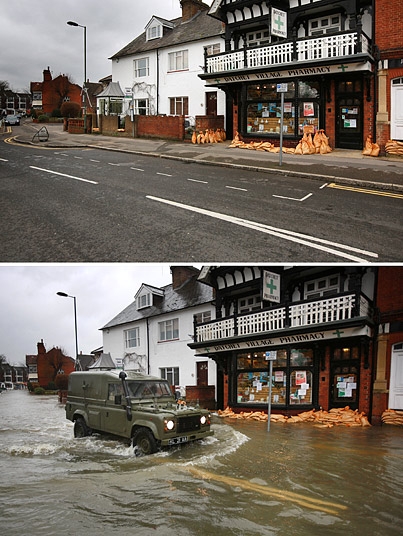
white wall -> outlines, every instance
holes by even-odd
[[[159,50],[158,55],[159,74],[158,87],[159,100],[158,105],[158,113],[169,115],[169,98],[187,96],[189,100],[189,116],[206,115],[206,91],[217,91],[217,115],[225,115],[225,93],[219,89],[206,87],[204,81],[197,76],[203,72],[204,58],[204,47],[211,44],[220,43],[223,50],[223,40],[217,37],[212,39],[177,46]],[[151,51],[146,53],[120,58],[112,61],[112,80],[119,83],[123,91],[128,87],[132,87],[137,83],[137,91],[134,98],[149,98],[151,92],[154,103],[152,114],[157,112],[156,98],[157,92],[157,51]],[[168,54],[172,52],[188,49],[188,57],[189,69],[184,71],[169,72],[169,65]],[[149,57],[149,76],[134,79],[134,60]],[[148,85],[148,93],[138,89],[138,84]]]
[[[179,367],[180,386],[196,386],[196,361],[208,361],[208,385],[216,385],[216,365],[214,361],[207,358],[196,358],[193,350],[187,346],[192,342],[193,328],[193,315],[201,312],[210,311],[213,317],[214,307],[208,304],[173,312],[155,317],[149,318],[149,358],[150,374],[160,377],[160,368],[173,367]],[[113,359],[124,357],[125,353],[147,354],[147,327],[146,320],[138,321],[103,330],[103,351],[110,354]],[[159,322],[179,318],[179,340],[159,342]],[[125,349],[124,331],[135,327],[140,325],[140,347]]]

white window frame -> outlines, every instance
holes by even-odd
[[[143,293],[138,296],[137,299],[137,309],[139,310],[148,307],[152,305],[152,296],[151,292],[146,292],[148,293]]]
[[[169,111],[170,115],[188,115],[189,105],[189,97],[185,96],[180,96],[176,97],[169,97]],[[174,109],[174,113],[171,113],[172,104]]]
[[[125,348],[135,348],[140,346],[140,328],[138,327],[134,327],[124,331],[125,343]]]
[[[221,52],[220,43],[215,43],[205,47],[206,53],[208,56],[211,55],[219,54]]]
[[[252,312],[252,311],[261,309],[261,298],[260,294],[255,294],[257,295],[248,296],[238,299],[238,312],[241,313]]]
[[[188,70],[188,49],[176,51],[174,52],[168,53],[168,60],[169,64],[168,71],[169,72]]]
[[[211,321],[212,320],[212,316],[211,311],[204,311],[199,313],[198,313],[195,315],[197,324],[200,324]]]
[[[162,35],[162,25],[160,24],[154,24],[147,29],[147,41],[160,38]]]
[[[304,300],[312,299],[334,295],[340,292],[340,274],[333,274],[328,276],[305,282],[304,285]]]
[[[179,367],[163,367],[165,368],[160,368],[160,375],[162,379],[167,380],[170,385],[174,385],[175,386],[180,385],[180,383],[179,378],[180,380],[179,371]]]
[[[134,99],[134,114],[137,115],[150,115],[150,108],[149,99]],[[142,104],[145,103],[145,106]]]
[[[322,35],[330,33],[336,33],[341,31],[341,14],[334,14],[332,15],[324,16],[309,20],[308,27],[308,35],[311,36]]]
[[[174,318],[172,319],[166,320],[158,323],[159,333],[159,342],[165,342],[179,339],[179,318]]]
[[[133,61],[134,65],[134,78],[138,78],[145,77],[149,76],[149,57],[144,57],[142,58],[138,58]]]

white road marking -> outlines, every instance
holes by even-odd
[[[100,163],[100,161],[99,160],[91,159],[89,160],[92,162]]]
[[[132,167],[130,169],[138,171],[144,172],[144,169]]]
[[[320,188],[321,189],[323,189],[327,187],[328,183],[324,183]]]
[[[8,160],[3,158],[0,158],[0,161],[7,162],[8,162]]]
[[[74,156],[75,159],[83,159],[83,157],[78,156]]]
[[[46,169],[41,168],[34,166],[30,166],[30,168],[45,172],[51,174],[53,174],[65,177],[74,179],[80,181],[89,183],[94,184],[98,184],[98,182],[94,181],[93,181],[79,177],[74,176],[58,172]]]
[[[120,166],[120,164],[118,163],[114,163],[108,162],[109,165],[114,166]]]
[[[304,197],[300,199],[296,198],[289,197],[277,195],[273,194],[273,197],[279,198],[296,201],[301,202],[305,201],[307,199],[314,194],[310,193]]]
[[[164,173],[158,172],[155,174],[169,177],[173,177],[171,176],[173,175]]]
[[[334,248],[337,248],[369,257],[378,258],[378,254],[368,251],[307,235],[271,226],[216,212],[152,196],[146,196],[148,199],[186,210],[194,212],[258,231],[316,249],[356,262],[368,262],[365,258],[358,257],[349,253],[345,253]]]
[[[204,184],[208,184],[208,181],[199,180],[193,179],[188,178],[187,180],[193,182],[201,183]]]
[[[248,190],[243,188],[230,186],[225,186],[226,188],[231,189],[243,191],[248,191]]]

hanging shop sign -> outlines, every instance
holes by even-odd
[[[263,300],[269,301],[271,302],[280,303],[280,275],[278,274],[267,271],[263,271]]]
[[[272,7],[271,12],[271,35],[276,36],[283,38],[287,38],[287,13],[283,11],[276,8]]]
[[[204,347],[195,349],[195,355],[204,355],[212,353],[224,352],[234,350],[241,350],[253,348],[283,346],[289,344],[304,344],[313,342],[317,342],[334,339],[344,339],[350,337],[366,336],[371,337],[371,330],[369,326],[364,327],[342,328],[338,329],[334,328],[324,331],[314,331],[307,333],[283,335],[275,337],[260,338],[255,340],[244,341],[223,343],[216,344],[212,342]]]

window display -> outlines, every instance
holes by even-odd
[[[276,358],[273,362],[273,374],[271,379],[272,405],[282,407],[298,405],[313,405],[313,377],[314,353],[312,348],[289,348],[275,350]],[[241,352],[237,354],[237,387],[236,404],[268,404],[269,388],[269,363],[266,357],[266,351],[261,352]]]

